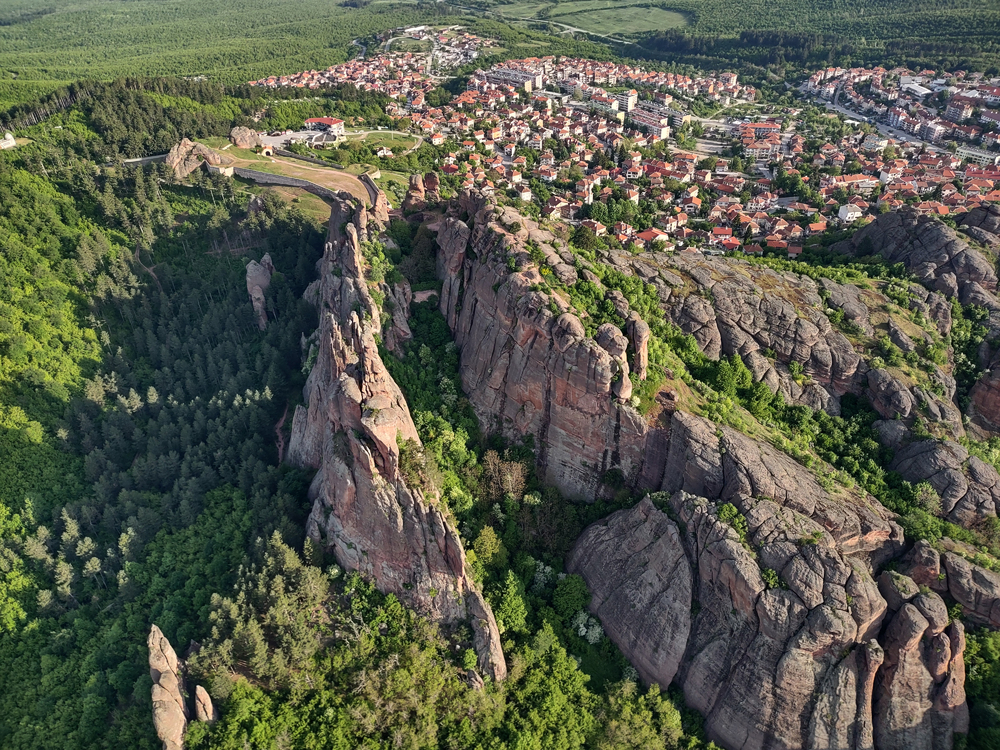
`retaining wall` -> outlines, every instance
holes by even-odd
[[[243,168],[237,167],[233,169],[237,176],[265,185],[280,185],[301,188],[324,199],[331,199],[338,196],[337,192],[306,180]]]

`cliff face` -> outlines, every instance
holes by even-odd
[[[365,282],[359,232],[372,231],[374,217],[359,221],[355,207],[345,195],[333,204],[329,240],[318,269],[319,277],[305,295],[319,307],[318,354],[304,391],[306,406],[296,407],[287,461],[295,465],[318,469],[309,492],[315,503],[306,528],[310,537],[332,549],[339,563],[349,570],[357,570],[372,578],[381,590],[393,593],[413,609],[440,622],[472,621],[480,670],[497,680],[505,678],[506,669],[494,616],[469,576],[460,539],[434,499],[408,484],[399,467],[400,441],[420,442],[404,398],[379,356],[376,340],[380,315]]]
[[[634,488],[657,489],[662,481],[667,430],[648,425],[630,404],[634,385],[647,375],[649,328],[619,291],[605,288],[586,262],[530,220],[474,191],[464,193],[438,227],[438,273],[442,281],[440,306],[460,348],[463,386],[484,428],[514,438],[533,437],[543,478],[574,498],[594,498],[608,469],[619,469]],[[645,253],[637,255],[615,250],[599,252],[597,262],[654,288],[665,316],[691,337],[711,360],[739,354],[757,380],[789,401],[838,415],[843,394],[861,394],[886,419],[926,419],[956,437],[964,434],[962,415],[954,401],[956,387],[950,364],[903,368],[882,363],[875,350],[885,340],[904,354],[918,356],[952,329],[950,305],[942,294],[914,284],[908,288],[909,310],[903,309],[883,291],[780,271],[736,259],[684,254]],[[626,324],[620,329],[606,323],[591,336],[565,294],[541,291],[550,279],[568,288],[585,279],[598,288]],[[995,288],[995,279],[973,251],[963,252],[953,237],[950,263],[937,268],[965,269],[965,277]],[[845,322],[842,330],[831,322],[840,316]]]
[[[594,499],[605,471],[615,468],[642,486],[654,487],[658,480],[643,473],[656,468],[645,456],[655,456],[656,435],[628,402],[632,387],[625,335],[607,330],[606,336],[588,337],[581,321],[561,299],[533,290],[543,279],[524,247],[529,238],[562,263],[551,242],[554,238],[513,211],[505,219],[520,226],[515,234],[506,230],[503,209],[468,193],[462,202],[473,226],[452,215],[441,222],[438,238],[438,268],[444,282],[439,306],[453,330],[461,355],[462,385],[485,431],[497,431],[513,439],[526,435],[534,437],[541,476],[570,497]],[[523,270],[511,270],[510,263]]]
[[[709,737],[726,748],[907,748],[911,750],[950,748],[952,731],[964,731],[968,724],[964,692],[964,634],[960,625],[949,625],[945,604],[935,592],[921,594],[916,583],[902,575],[890,591],[881,577],[876,584],[871,571],[902,548],[902,533],[890,514],[871,497],[844,489],[824,490],[809,471],[765,444],[698,417],[678,411],[673,418],[664,492],[588,527],[571,552],[568,569],[584,576],[593,592],[591,610],[644,678],[666,687],[673,680],[683,688],[687,703],[704,714]]]
[[[879,254],[891,263],[902,262],[927,288],[935,290],[949,298],[958,298],[962,304],[981,304],[993,311],[1000,309],[996,295],[998,280],[994,266],[987,257],[972,247],[950,227],[928,216],[921,216],[914,208],[907,208],[882,215],[856,233],[851,239],[833,246],[832,250],[853,254]]]

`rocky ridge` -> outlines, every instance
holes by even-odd
[[[560,264],[564,261],[553,246],[554,237],[520,215],[506,210],[475,193],[464,193],[456,211],[440,222],[438,268],[443,286],[439,305],[453,332],[460,351],[461,383],[484,429],[515,438],[531,434],[539,447],[538,461],[541,477],[570,497],[592,499],[599,493],[602,475],[615,468],[639,486],[655,487],[660,476],[645,476],[646,468],[655,471],[659,437],[629,403],[632,392],[630,359],[643,371],[648,328],[643,321],[632,321],[632,340],[614,326],[603,327],[591,338],[580,319],[563,300],[536,290],[544,279],[524,247],[529,238]],[[469,216],[469,223],[458,217],[459,213]],[[517,231],[507,231],[516,222]],[[568,263],[573,259],[564,251]]]
[[[233,159],[226,155],[218,152],[200,143],[196,143],[185,138],[171,148],[165,160],[167,165],[171,168],[178,179],[183,179],[200,167],[203,162],[215,166],[225,166],[233,163]]]
[[[318,267],[318,277],[304,295],[319,309],[318,352],[304,390],[306,405],[296,407],[287,460],[294,465],[317,470],[309,492],[314,504],[307,525],[308,536],[332,549],[340,565],[371,577],[382,591],[393,593],[418,612],[445,624],[471,620],[480,672],[498,681],[506,676],[506,667],[494,616],[470,577],[460,539],[436,498],[407,481],[399,467],[402,443],[418,450],[420,441],[404,398],[380,357],[376,340],[382,318],[365,281],[361,241],[376,230],[377,222],[363,206],[356,206],[350,196],[342,194],[333,203],[328,244]]]
[[[570,496],[588,498],[600,493],[600,478],[610,469],[620,470],[634,488],[655,489],[662,474],[664,430],[646,424],[630,403],[635,383],[647,375],[649,328],[619,291],[603,288],[598,277],[566,245],[532,221],[472,190],[453,202],[447,216],[438,223],[438,274],[442,281],[440,306],[460,348],[463,386],[484,427],[512,437],[533,436],[543,477]],[[951,329],[950,307],[942,295],[914,284],[909,291],[912,309],[927,321],[922,328],[880,291],[784,272],[732,258],[609,251],[598,254],[598,263],[640,279],[655,290],[666,318],[692,337],[709,359],[739,354],[754,377],[790,402],[838,414],[844,393],[864,394],[882,416],[911,423],[919,417],[937,424],[947,434],[964,435],[962,415],[953,401],[956,385],[947,368],[930,366],[927,372],[879,364],[872,351],[877,337],[886,339],[906,353],[931,344]],[[619,329],[608,323],[589,337],[580,314],[562,294],[544,292],[548,278],[570,287],[583,279],[598,285],[625,324]],[[830,322],[835,312],[856,325],[863,339],[856,343]]]
[[[844,489],[826,492],[810,472],[768,445],[694,415],[674,414],[664,490],[587,528],[570,554],[568,568],[583,575],[594,594],[590,608],[645,679],[667,686],[673,680],[682,687],[687,703],[704,714],[709,737],[726,748],[950,748],[952,732],[969,729],[964,693],[964,632],[958,623],[949,624],[944,600],[900,574],[873,579],[873,570],[902,549],[902,533],[890,514],[873,499]]]

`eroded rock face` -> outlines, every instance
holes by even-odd
[[[307,296],[319,305],[319,353],[304,390],[307,406],[296,407],[287,459],[294,465],[318,469],[309,492],[315,502],[306,527],[310,537],[332,549],[339,563],[349,570],[358,570],[373,579],[381,590],[394,593],[409,606],[435,620],[449,622],[472,620],[480,670],[494,679],[503,679],[507,671],[493,614],[470,578],[460,537],[449,524],[433,495],[427,496],[400,471],[400,440],[419,447],[419,438],[403,396],[381,360],[375,338],[380,315],[365,283],[357,227],[349,221],[355,211],[349,197],[335,200],[330,223],[330,240],[319,266],[319,282]],[[346,220],[346,232],[339,230]]]
[[[592,595],[589,611],[601,620],[609,637],[626,653],[644,681],[668,686],[679,669],[690,630],[692,585],[690,568],[677,526],[647,498],[631,509],[618,512],[587,528],[575,545],[568,561],[568,570],[584,575]]]
[[[184,138],[170,150],[166,159],[167,165],[172,168],[177,178],[182,179],[201,166],[203,162],[213,165],[226,165],[234,162],[231,158],[213,150],[202,144],[193,142],[188,139]]]
[[[259,330],[266,330],[267,317],[265,293],[269,286],[274,267],[269,254],[265,254],[259,263],[253,260],[248,263],[246,270],[246,280],[247,288],[255,313]]]
[[[907,585],[899,584],[903,593],[896,603],[898,610],[892,615],[884,634],[885,661],[877,676],[874,708],[875,746],[889,750],[934,750],[951,747],[953,732],[968,732],[969,720],[964,688],[965,672],[964,662],[965,634],[961,621],[949,624],[946,604],[936,593],[921,593],[913,581],[909,580]]]
[[[884,214],[855,234],[851,239],[833,246],[833,250],[852,254],[875,253],[892,262],[902,262],[925,285],[949,298],[958,297],[963,304],[969,304],[974,299],[986,304],[991,310],[1000,310],[1000,304],[995,295],[997,288],[997,276],[992,264],[983,254],[972,248],[951,228],[929,216],[921,216],[914,208],[905,208],[899,211]],[[975,225],[975,218],[969,224]],[[985,216],[980,225],[986,222]]]
[[[941,498],[941,508],[936,514],[962,526],[969,527],[989,516],[996,516],[1000,507],[1000,476],[994,468],[977,457],[972,455],[960,444],[950,441],[925,440],[910,444],[898,450],[890,467],[911,483],[928,481]]]
[[[938,593],[947,594],[962,606],[964,616],[976,624],[1000,628],[1000,575],[970,562],[954,551],[945,551],[942,555],[929,543],[923,540],[916,543],[904,560],[904,569],[917,584],[929,587]],[[953,544],[948,539],[941,542]]]
[[[657,459],[654,434],[631,405],[632,383],[629,371],[630,339],[614,325],[591,339],[579,318],[565,307],[553,309],[558,300],[531,288],[544,280],[525,249],[529,237],[556,262],[562,262],[549,234],[518,214],[512,215],[519,227],[517,234],[507,230],[515,221],[500,215],[503,211],[476,193],[463,194],[460,206],[469,216],[474,228],[455,216],[444,219],[438,237],[438,270],[443,282],[441,309],[453,331],[460,353],[462,384],[484,430],[516,438],[534,436],[541,476],[570,497],[592,500],[600,493],[600,480],[609,469],[619,469],[629,481],[647,488],[658,487],[662,470],[662,455]],[[641,327],[634,339],[642,342]],[[510,271],[510,261],[520,270]]]
[[[154,726],[158,736],[163,743],[164,750],[183,750],[183,738],[189,716],[184,696],[184,682],[180,663],[172,646],[155,623],[151,628],[147,643],[149,654],[150,675],[153,681],[152,696]]]
[[[244,126],[236,126],[231,131],[229,137],[230,141],[238,148],[247,149],[252,149],[262,144],[259,136],[256,131]]]

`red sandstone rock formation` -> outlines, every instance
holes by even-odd
[[[335,201],[330,222],[330,239],[319,267],[319,278],[306,294],[320,310],[319,353],[305,388],[306,406],[296,407],[288,456],[291,464],[318,469],[309,492],[315,503],[306,528],[311,538],[330,547],[341,565],[371,577],[381,590],[393,593],[418,612],[442,622],[471,620],[480,671],[498,681],[507,675],[494,616],[470,577],[461,540],[438,505],[435,488],[422,489],[400,471],[400,444],[408,441],[416,450],[420,441],[404,398],[381,359],[375,337],[380,315],[366,285],[356,223],[348,223],[344,235],[339,227],[356,213],[347,196]]]

